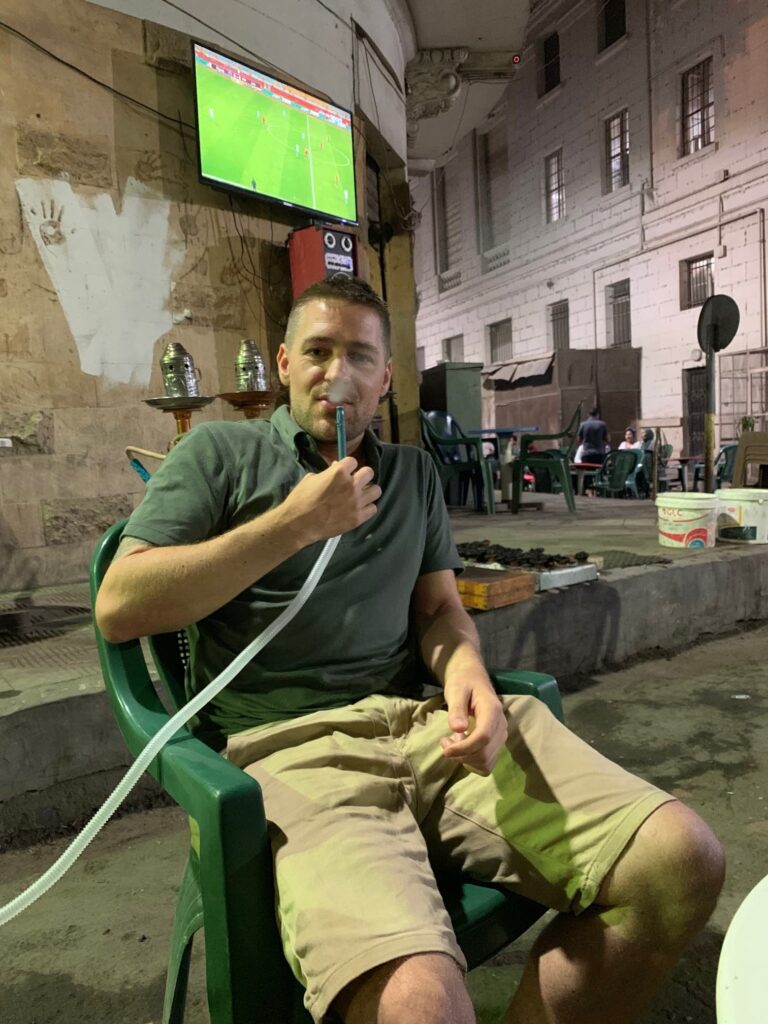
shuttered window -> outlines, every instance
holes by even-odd
[[[551,338],[553,351],[560,351],[567,350],[570,344],[569,331],[569,304],[567,299],[548,305]]]
[[[509,241],[510,227],[509,175],[508,166],[507,128],[506,118],[501,118],[490,130],[478,136],[478,182],[480,221],[481,246],[483,253]]]
[[[490,358],[491,363],[507,362],[513,359],[513,347],[511,318],[489,324]]]
[[[461,224],[459,161],[454,159],[435,172],[435,213],[436,217],[438,269],[440,273],[458,268],[460,264],[462,235]]]
[[[464,336],[460,334],[444,339],[442,347],[443,351],[443,360],[447,362],[464,362]]]
[[[630,294],[630,279],[623,279],[607,287],[607,310],[608,344],[613,347],[631,346],[631,317]]]

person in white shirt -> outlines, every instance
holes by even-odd
[[[636,438],[636,433],[634,429],[629,426],[625,431],[624,439],[618,446],[619,450],[626,450],[639,447]]]

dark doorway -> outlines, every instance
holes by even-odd
[[[683,371],[683,429],[684,453],[694,455],[703,455],[705,444],[706,382],[706,369],[702,367]]]

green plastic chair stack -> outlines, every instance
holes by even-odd
[[[425,412],[420,409],[419,414],[422,437],[425,448],[431,456],[438,472],[443,489],[457,476],[459,481],[459,503],[465,505],[469,483],[473,490],[476,511],[483,512],[483,500],[487,514],[494,514],[495,508],[492,464],[484,455],[482,438],[466,436],[449,414],[438,411]]]
[[[202,927],[205,935],[206,983],[211,1024],[310,1024],[311,1019],[303,1006],[303,991],[285,962],[275,918],[272,860],[260,787],[256,781],[182,728],[154,759],[149,772],[189,816],[191,836],[189,857],[179,891],[172,935],[162,1024],[182,1024],[193,936]],[[523,933],[546,909],[530,900],[461,879],[437,878],[458,939],[471,968],[479,965]],[[116,645],[105,640],[94,623],[103,677],[120,730],[134,757],[170,718],[155,689],[139,639]],[[562,721],[562,707],[557,683],[550,675],[521,671],[496,671],[491,674],[499,693],[532,695],[543,701]],[[183,673],[177,633],[151,638],[150,645],[162,683],[175,706],[184,704]],[[110,528],[101,539],[91,560],[91,603],[117,548],[124,525],[123,521]]]

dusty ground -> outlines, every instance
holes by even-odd
[[[727,849],[730,864],[726,887],[712,921],[679,966],[641,1024],[714,1024],[714,976],[723,933],[741,899],[766,872],[768,733],[768,626],[727,639],[706,643],[673,658],[640,664],[616,673],[595,677],[565,698],[568,725],[605,754],[679,795],[711,823]],[[185,821],[176,809],[158,809],[111,822],[67,877],[30,909],[1,930],[0,1021],[7,1024],[159,1024],[167,947],[176,885],[182,872],[187,838]],[[513,988],[530,936],[504,951],[495,964],[474,972],[470,979],[480,1024],[492,1024]],[[59,842],[5,854],[0,860],[0,904],[8,901],[45,870],[65,844]],[[186,1024],[206,1024],[199,953],[193,974]]]

